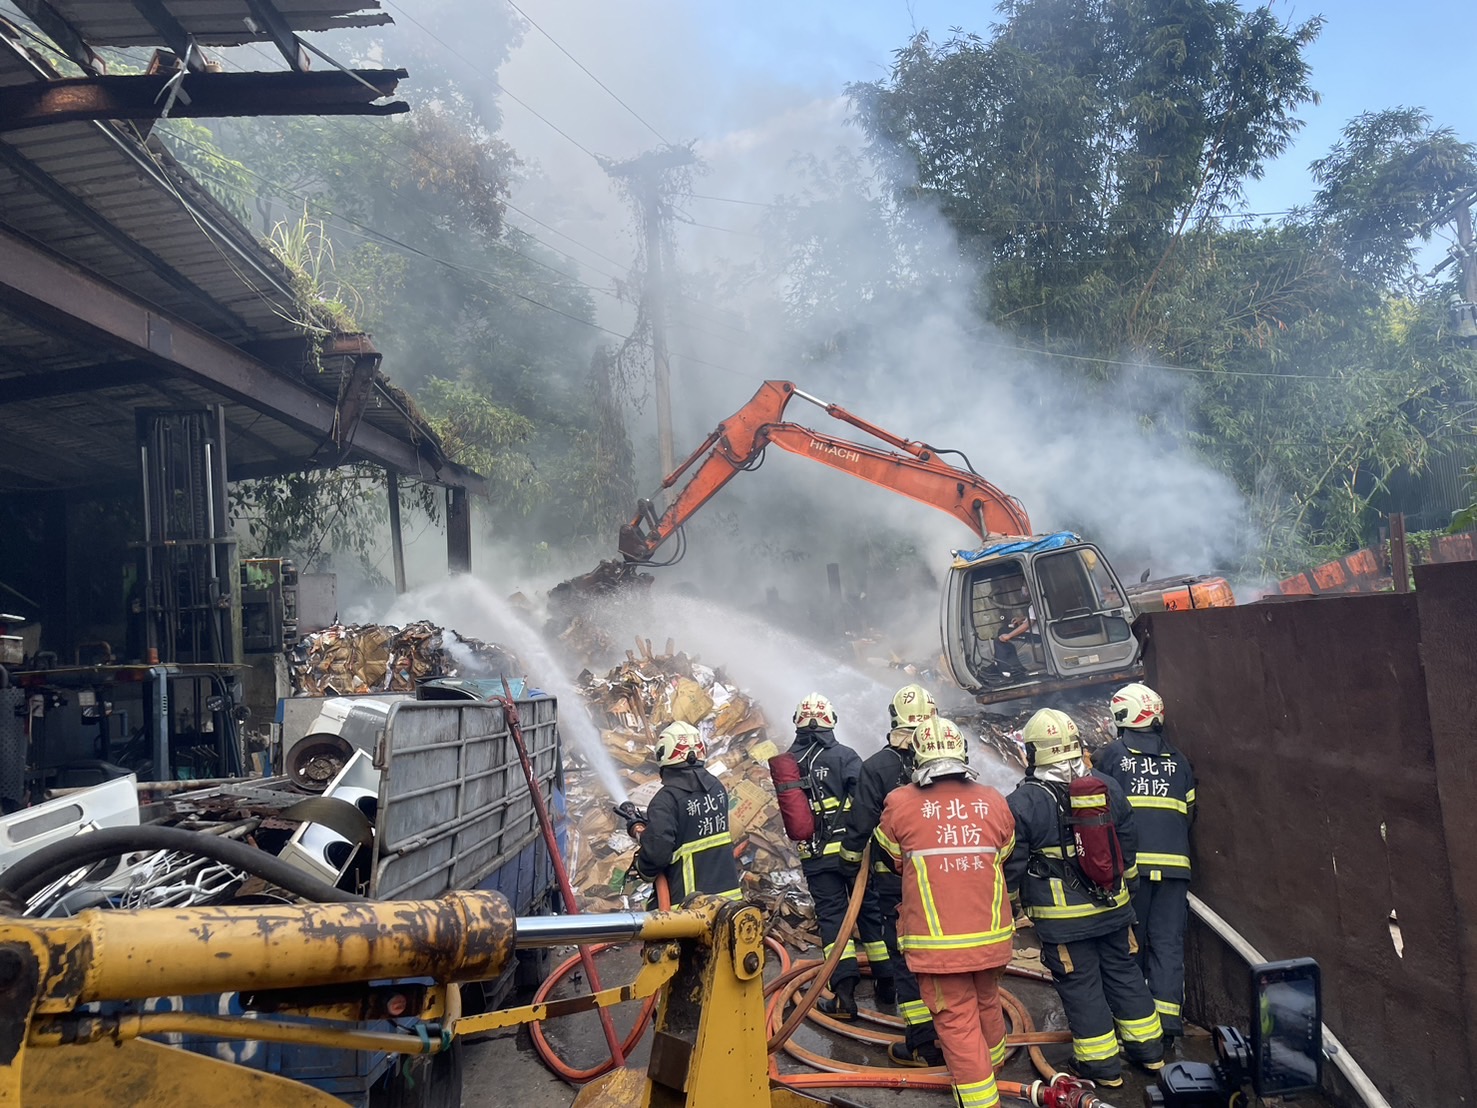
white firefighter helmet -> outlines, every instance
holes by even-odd
[[[937,715],[937,708],[931,695],[920,685],[915,683],[904,686],[895,693],[889,705],[890,720],[893,728],[916,726],[927,719]]]
[[[824,695],[814,692],[805,697],[796,708],[793,717],[793,721],[798,731],[832,730],[837,722],[837,713],[829,700]]]
[[[1026,746],[1028,766],[1036,767],[1046,766],[1082,757],[1082,749],[1077,725],[1068,714],[1057,709],[1043,708],[1034,713],[1023,730],[1022,737]]]
[[[706,745],[699,730],[689,723],[678,721],[670,724],[661,732],[654,750],[659,766],[664,768],[702,762],[706,757]]]
[[[1119,729],[1138,730],[1162,730],[1164,715],[1164,705],[1162,697],[1149,687],[1141,683],[1131,683],[1118,690],[1111,698],[1110,711],[1115,724]]]

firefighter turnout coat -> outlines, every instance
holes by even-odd
[[[1110,808],[1126,872],[1105,904],[1088,893],[1086,879],[1074,868],[1075,848],[1069,834],[1064,848],[1059,796],[1066,796],[1067,786],[1028,777],[1011,793],[1008,803],[1015,820],[1016,850],[1006,863],[1005,876],[1012,893],[1018,892],[1023,906],[1043,943],[1069,943],[1110,933],[1133,924],[1131,893],[1137,882],[1136,856],[1137,842],[1134,814],[1116,780],[1099,773],[1107,788]]]
[[[635,859],[636,870],[648,880],[665,873],[673,906],[695,891],[738,899],[741,890],[729,827],[729,805],[727,791],[719,781],[703,767],[690,765],[662,769],[662,786],[648,806],[646,824]]]
[[[859,755],[851,748],[838,742],[832,730],[799,731],[789,751],[796,759],[803,777],[810,780],[808,791],[816,817],[817,832],[813,841],[796,843],[803,869],[808,873],[820,870],[839,870],[844,821],[852,803],[862,764]]]
[[[962,776],[943,778],[926,787],[909,784],[888,794],[875,838],[903,873],[903,896],[898,925],[898,941],[912,972],[935,974],[976,972],[1008,964],[1012,952],[1013,920],[1003,868],[1015,844],[1015,822],[1005,798],[996,790]]]
[[[1128,731],[1093,755],[1095,771],[1119,783],[1133,811],[1137,834],[1139,877],[1152,881],[1190,879],[1189,834],[1193,818],[1196,793],[1194,773],[1188,758],[1154,731]]]
[[[913,751],[888,745],[862,762],[851,806],[845,816],[840,851],[840,858],[854,864],[860,863],[862,853],[879,824],[887,796],[894,790],[910,783],[914,765]],[[896,873],[891,860],[883,850],[873,851],[872,867],[876,872]]]

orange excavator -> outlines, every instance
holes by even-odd
[[[783,381],[766,381],[748,403],[719,425],[661,484],[667,491],[693,471],[664,512],[644,498],[620,534],[619,549],[626,562],[654,566],[656,554],[694,514],[738,474],[755,469],[770,445],[841,471],[947,513],[972,530],[980,546],[955,552],[944,593],[941,626],[943,654],[957,683],[985,704],[1079,687],[1132,680],[1138,676],[1141,645],[1131,629],[1135,616],[1144,612],[1234,605],[1231,587],[1223,578],[1205,576],[1146,581],[1125,588],[1098,547],[1069,532],[1035,534],[1023,505],[976,473],[966,456],[901,437]],[[790,400],[799,398],[888,445],[889,449],[843,439],[782,419]],[[943,461],[941,453],[958,455],[964,468]]]

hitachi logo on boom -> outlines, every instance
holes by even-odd
[[[818,441],[812,440],[810,446],[813,451],[833,455],[848,461],[856,462],[860,460],[861,456],[858,452]]]

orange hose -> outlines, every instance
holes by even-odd
[[[782,1044],[785,1052],[798,1061],[823,1072],[808,1074],[781,1074],[774,1054],[770,1059],[770,1077],[772,1081],[798,1090],[839,1087],[951,1089],[952,1085],[946,1069],[934,1067],[898,1072],[825,1058],[790,1041]],[[1041,1053],[1040,1044],[1070,1041],[1070,1032],[1038,1032],[1026,1008],[1014,995],[1002,988],[1000,997],[1014,1031],[1007,1036],[1007,1045],[1017,1049],[1025,1047],[1038,1071],[1047,1079],[1056,1072]],[[821,972],[821,964],[814,960],[799,964],[767,986],[766,1026],[773,1029],[793,996],[810,977]],[[812,1021],[852,1038],[877,1045],[884,1041],[902,1041],[902,1037],[854,1028],[812,1012]],[[1003,1095],[1024,1097],[1026,1086],[1011,1082],[996,1081]],[[1007,966],[1008,974],[1037,980],[1040,974]],[[866,1018],[877,1023],[893,1023],[894,1018],[871,1012]]]

